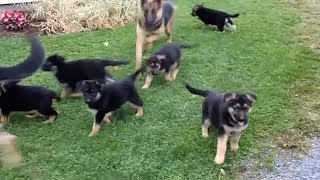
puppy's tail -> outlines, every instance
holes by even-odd
[[[125,65],[130,63],[128,61],[124,61],[110,60],[100,60],[102,61],[98,61],[100,62],[102,66],[112,66]]]
[[[185,86],[190,93],[198,95],[205,97],[211,92],[207,90],[202,90],[191,87],[189,84],[185,83]]]
[[[45,53],[44,48],[41,43],[39,39],[39,37],[30,37],[29,40],[31,44],[31,52],[24,62],[21,63],[11,67],[0,67],[0,80],[6,80],[15,79],[19,80],[30,76],[40,68],[45,60]]]
[[[241,14],[237,13],[232,15],[227,13],[226,12],[227,17],[235,18],[239,16]]]

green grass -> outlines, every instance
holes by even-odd
[[[219,33],[208,28],[202,28],[202,23],[190,16],[191,9],[197,1],[179,1],[173,41],[187,43],[199,43],[198,47],[188,50],[184,50],[182,64],[177,80],[171,83],[166,83],[161,76],[157,77],[149,90],[140,90],[144,82],[138,81],[137,86],[145,104],[145,115],[140,118],[134,117],[134,110],[129,106],[124,106],[114,116],[112,125],[104,125],[96,137],[88,138],[87,136],[91,130],[92,117],[81,99],[73,98],[65,99],[55,105],[61,114],[57,121],[49,125],[40,124],[41,120],[27,120],[20,114],[13,115],[7,128],[9,132],[19,137],[19,146],[24,157],[24,165],[16,169],[0,171],[0,179],[154,179],[218,179],[221,167],[225,170],[228,178],[232,178],[242,166],[242,161],[251,158],[259,158],[270,144],[260,139],[274,140],[282,134],[297,129],[299,125],[309,121],[299,113],[299,97],[295,96],[296,92],[307,92],[314,88],[319,80],[319,56],[298,42],[295,26],[301,21],[299,11],[285,2],[273,0],[265,1],[252,0],[236,1],[222,1],[213,3],[208,0],[204,1],[208,6],[234,13],[239,12],[241,16],[234,21],[238,28],[236,33]],[[240,150],[236,153],[228,151],[224,165],[220,166],[214,164],[213,160],[216,150],[216,136],[214,131],[209,139],[202,139],[201,134],[201,112],[202,98],[193,96],[184,89],[183,84],[184,80],[196,87],[211,89],[223,92],[231,91],[256,93],[258,100],[253,110],[249,127],[240,140]],[[41,38],[48,54],[59,53],[71,60],[88,57],[107,57],[127,59],[131,61],[130,65],[110,70],[116,78],[122,78],[134,71],[135,47],[135,23],[115,31],[110,30],[45,37]],[[29,48],[23,39],[1,39],[1,64],[15,64],[25,58]],[[43,85],[60,92],[59,86],[51,73],[39,72],[32,77],[25,80],[26,84]],[[300,79],[307,79],[313,82],[303,86],[295,86]],[[163,39],[154,46],[153,51],[161,47],[165,40]],[[108,47],[102,46],[105,41],[109,43]]]

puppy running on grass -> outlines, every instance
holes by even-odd
[[[197,16],[205,25],[215,25],[217,26],[219,31],[222,32],[224,32],[224,27],[225,25],[229,27],[231,30],[236,31],[236,27],[232,21],[231,18],[235,18],[239,16],[239,13],[232,15],[225,12],[207,8],[202,4],[203,5],[197,5],[193,7],[191,15],[193,16]]]
[[[231,136],[230,147],[231,145],[231,150],[235,151],[239,149],[238,142],[242,133],[248,126],[249,114],[251,108],[256,101],[256,96],[253,94],[248,94],[228,93],[222,94],[217,92],[206,90],[202,90],[194,88],[187,84],[186,85],[186,89],[193,94],[199,95],[205,97],[203,104],[202,115],[202,136],[208,139],[209,135],[208,131],[210,126],[213,126],[218,129],[217,153],[214,161],[216,164],[220,164],[224,163],[225,155],[227,147],[227,141],[229,136]]]
[[[150,87],[153,77],[161,72],[165,72],[165,78],[167,81],[171,81],[175,80],[180,67],[181,61],[181,50],[184,48],[189,48],[194,47],[189,45],[175,44],[168,44],[152,55],[147,60],[147,77],[144,85],[141,89],[146,89]]]
[[[112,123],[110,119],[114,111],[119,108],[127,102],[133,104],[137,110],[136,116],[143,116],[143,102],[139,95],[137,90],[135,86],[135,80],[142,70],[143,69],[139,69],[131,75],[121,80],[116,81],[111,83],[105,84],[105,80],[100,81],[96,80],[86,80],[78,83],[79,88],[83,94],[85,102],[88,106],[89,110],[95,117],[91,132],[88,137],[94,136],[100,129],[103,122],[108,123]]]

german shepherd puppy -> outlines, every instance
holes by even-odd
[[[239,16],[239,13],[232,15],[225,12],[220,11],[207,8],[202,4],[203,5],[197,5],[193,7],[191,15],[193,16],[197,16],[205,25],[215,25],[217,26],[219,31],[222,32],[224,31],[224,25],[227,25],[231,30],[236,31],[236,27],[230,18],[235,18]]]
[[[147,77],[144,85],[141,89],[146,89],[150,87],[152,81],[154,76],[161,72],[165,71],[165,79],[168,81],[172,81],[176,79],[177,73],[178,73],[181,61],[181,52],[182,48],[190,48],[193,46],[178,44],[168,44],[152,55],[147,60]]]
[[[44,49],[38,37],[30,37],[29,40],[31,44],[31,52],[24,62],[21,63],[11,67],[0,67],[0,81],[13,80],[21,80],[21,79],[29,77],[39,69],[45,60],[45,54]]]
[[[227,147],[227,141],[230,134],[231,136],[231,140],[230,142],[231,150],[235,151],[239,149],[238,141],[239,141],[242,132],[246,129],[248,125],[249,115],[250,110],[256,100],[256,95],[252,94],[248,94],[228,93],[222,94],[217,92],[206,90],[202,90],[194,88],[187,84],[186,85],[186,89],[193,94],[199,95],[205,97],[203,104],[202,115],[202,136],[206,138],[209,137],[208,131],[210,126],[214,125],[213,126],[218,129],[217,153],[214,161],[217,164],[223,164]]]
[[[106,66],[115,66],[119,65],[128,64],[128,62],[126,61],[102,60],[104,59],[84,59],[70,62],[66,62],[64,57],[55,54],[47,58],[46,62],[43,64],[42,69],[44,71],[53,71],[58,81],[63,85],[63,89],[61,94],[61,98],[69,96],[81,96],[81,94],[77,88],[76,89],[76,84],[84,80],[88,80],[105,79],[112,82],[114,81],[113,77],[106,71]]]
[[[135,86],[135,80],[142,70],[141,68],[134,73],[128,77],[125,78],[106,85],[100,81],[96,80],[89,80],[83,81],[78,84],[83,95],[85,101],[88,106],[89,110],[95,117],[91,133],[90,132],[89,137],[93,136],[99,131],[101,126],[103,122],[107,123],[111,123],[110,119],[112,115],[113,111],[117,110],[119,108],[124,104],[128,102],[132,103],[137,109],[136,116],[143,116],[143,102],[139,95],[137,90]]]
[[[9,122],[11,112],[19,112],[17,111],[26,112],[32,112],[38,115],[48,117],[50,119],[44,122],[45,123],[53,122],[58,116],[58,112],[52,108],[53,99],[60,101],[60,98],[55,92],[43,87],[37,86],[26,86],[20,85],[14,82],[14,83],[5,83],[1,89],[0,101],[1,117],[1,123],[5,124],[5,123]]]
[[[174,14],[175,10],[172,3],[167,1],[159,0],[141,0],[141,14],[138,20],[136,31],[137,35],[136,44],[136,69],[140,69],[141,65],[142,51],[147,49],[151,49],[154,41],[159,39],[165,32],[167,36],[167,42],[172,42],[172,38],[174,21]]]

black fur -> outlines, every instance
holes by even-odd
[[[53,55],[48,57],[45,63],[42,68],[43,71],[55,71],[55,75],[58,81],[62,84],[64,84],[73,91],[77,91],[76,84],[84,80],[88,80],[105,79],[114,80],[110,74],[106,70],[106,66],[115,66],[119,65],[128,64],[128,61],[101,60],[103,59],[84,59],[70,62],[66,62],[64,57],[57,55]]]
[[[202,5],[197,5],[193,7],[191,15],[193,16],[197,16],[205,25],[215,25],[217,26],[219,31],[222,32],[224,31],[224,25],[226,25],[228,23],[232,25],[234,25],[230,18],[235,18],[239,16],[239,13],[232,15],[225,12],[207,8]]]
[[[60,97],[53,91],[43,87],[37,86],[25,86],[14,83],[9,83],[4,85],[4,89],[1,90],[0,103],[1,115],[5,116],[9,116],[11,112],[17,112],[21,111],[23,112],[36,110],[41,114],[48,117],[51,116],[58,116],[58,112],[52,108],[52,103],[53,99],[60,101]]]
[[[42,65],[45,59],[45,54],[44,49],[39,39],[39,37],[30,37],[29,40],[31,44],[31,52],[27,59],[23,62],[17,65],[10,67],[0,67],[0,79],[1,81],[6,80],[19,80],[30,76],[39,69]]]
[[[239,128],[242,126],[247,126],[249,118],[249,110],[253,104],[256,100],[256,96],[252,94],[237,94],[229,93],[223,94],[216,92],[208,90],[202,90],[194,88],[187,84],[186,85],[186,89],[193,94],[199,95],[205,97],[203,104],[202,115],[202,120],[203,124],[206,119],[209,119],[214,127],[218,129],[218,135],[226,133],[225,125],[232,128]],[[234,110],[234,114],[231,115],[228,109],[231,108]],[[236,103],[240,105],[239,107],[235,107]],[[232,133],[231,131],[227,133]]]
[[[158,51],[151,55],[147,60],[147,67],[148,67],[147,71],[153,75],[155,75],[162,71],[165,71],[167,74],[174,63],[177,63],[177,69],[180,65],[181,61],[181,52],[182,48],[189,48],[194,47],[190,45],[174,44],[168,44],[163,47]],[[164,58],[158,58],[162,56],[164,56]]]
[[[139,74],[143,70],[140,69],[128,77],[121,80],[116,81],[110,84],[106,85],[96,80],[87,80],[81,82],[80,89],[83,94],[85,101],[89,108],[89,109],[97,111],[95,115],[95,125],[102,125],[105,114],[114,111],[120,107],[127,102],[131,103],[138,107],[143,107],[143,102],[139,95],[135,86],[135,80]]]

